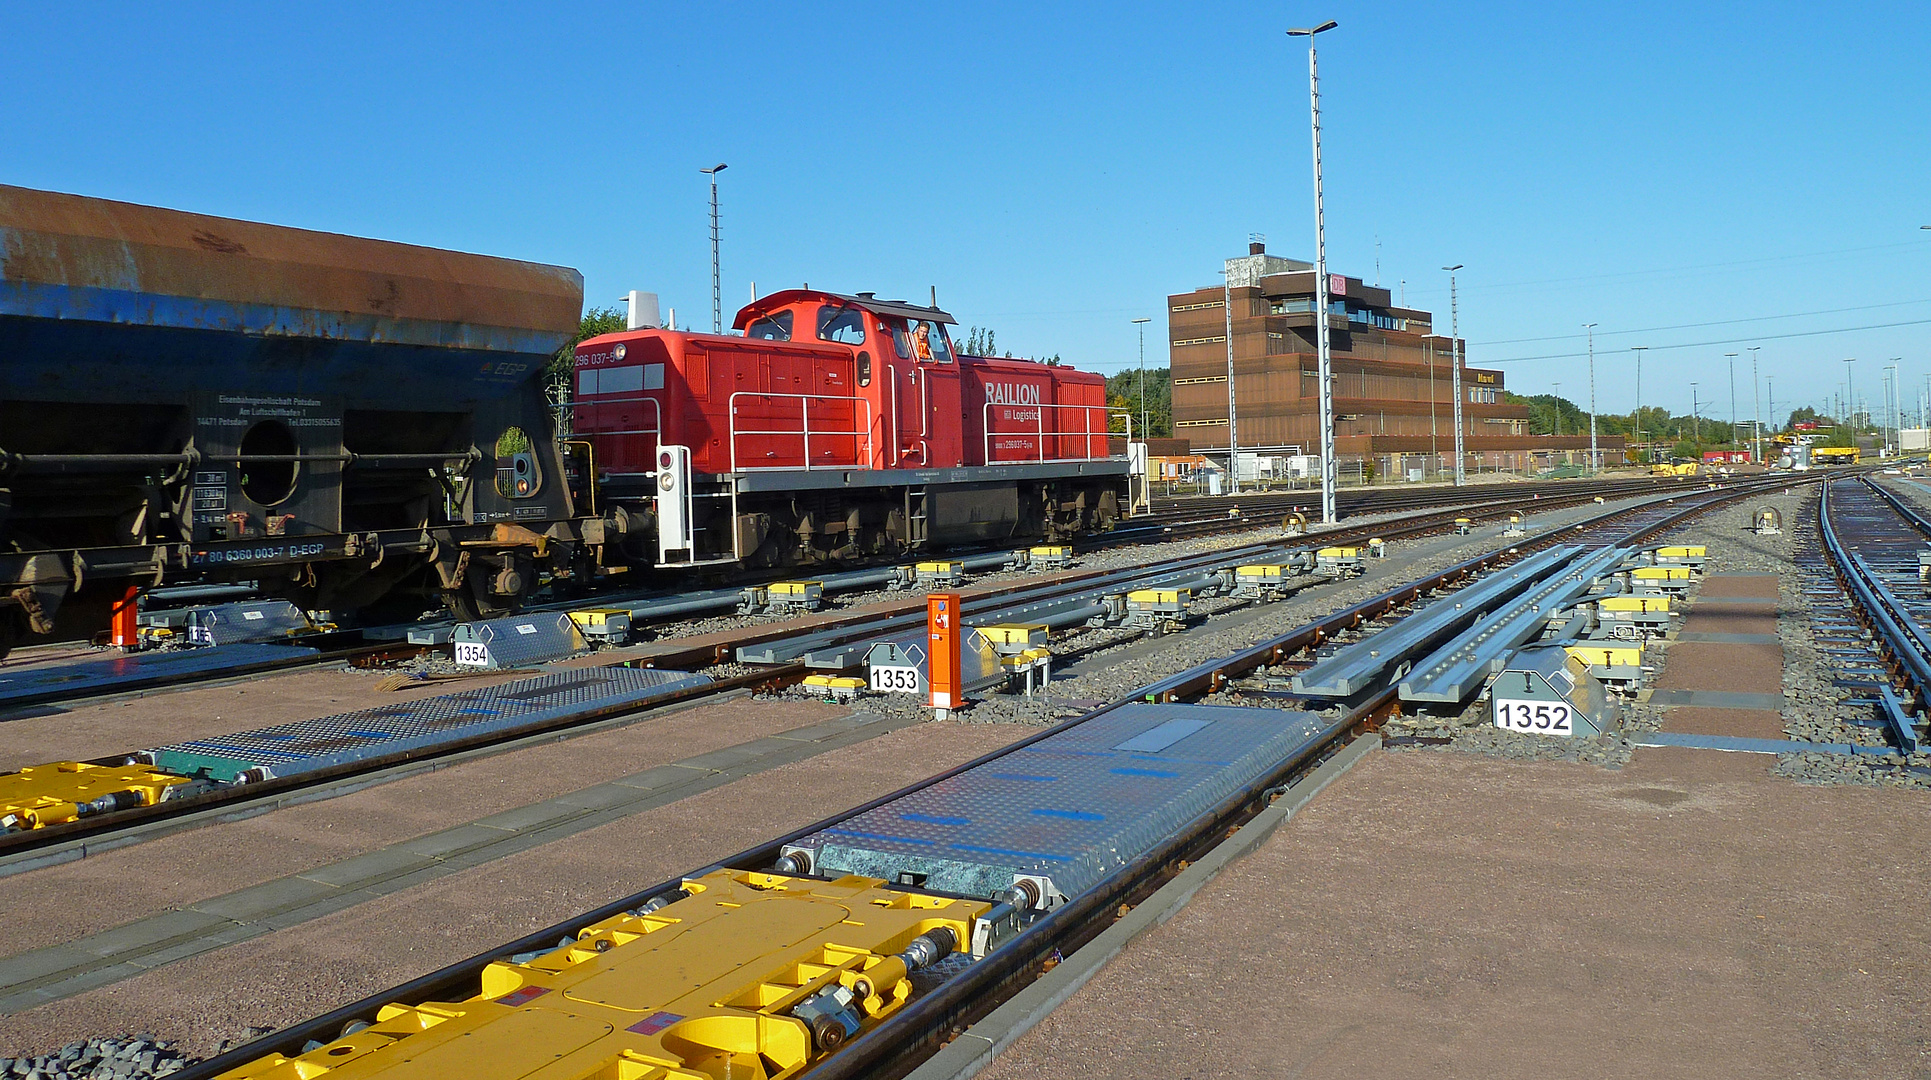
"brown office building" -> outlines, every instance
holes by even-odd
[[[1175,436],[1189,439],[1196,452],[1225,454],[1228,446],[1228,311],[1223,300],[1231,300],[1235,423],[1239,451],[1271,455],[1320,454],[1314,275],[1309,263],[1268,255],[1257,242],[1246,257],[1226,260],[1228,287],[1217,285],[1168,297]],[[1330,275],[1330,326],[1337,465],[1371,463],[1383,477],[1453,471],[1454,434],[1451,339],[1435,333],[1431,313],[1393,306],[1390,291],[1339,275]],[[1503,372],[1464,365],[1463,376],[1466,469],[1526,470],[1586,460],[1588,433],[1555,437],[1528,434],[1528,406],[1505,403]],[[1598,437],[1605,463],[1621,461],[1622,438]]]

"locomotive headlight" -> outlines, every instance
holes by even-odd
[[[615,359],[620,361],[625,358],[627,351],[626,345],[622,343],[618,343],[613,348],[612,354]]]
[[[673,464],[673,455],[668,452],[661,452],[658,459],[659,469],[670,469]]]
[[[675,479],[674,475],[668,472],[660,473],[658,482],[661,490],[668,492],[675,486]]]

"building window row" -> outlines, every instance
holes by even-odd
[[[1348,311],[1349,321],[1387,330],[1407,331],[1409,320],[1390,316],[1363,309],[1357,309]]]
[[[1216,426],[1225,426],[1228,422],[1226,418],[1217,418],[1219,419],[1177,421],[1174,426],[1178,428]]]
[[[1171,381],[1174,386],[1219,383],[1226,383],[1226,376],[1221,376],[1175,379]]]
[[[1492,388],[1469,388],[1468,393],[1468,399],[1471,404],[1496,404],[1499,400],[1499,391]]]
[[[1332,315],[1344,315],[1350,322],[1388,330],[1408,331],[1410,321],[1362,308],[1348,309],[1345,300],[1330,299],[1329,310]],[[1278,299],[1270,302],[1269,312],[1278,315],[1300,313],[1311,313],[1315,310],[1313,297]]]
[[[1174,347],[1225,342],[1227,338],[1223,335],[1217,336],[1178,340],[1173,342]]]
[[[1272,314],[1312,313],[1315,309],[1313,297],[1272,300],[1270,304],[1270,310]],[[1329,309],[1331,314],[1346,314],[1345,300],[1330,300]]]
[[[1197,310],[1219,308],[1223,306],[1223,301],[1217,300],[1209,302],[1204,302],[1173,306],[1170,311],[1177,312],[1183,312]]]

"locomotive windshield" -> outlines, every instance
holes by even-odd
[[[756,321],[746,329],[746,338],[778,341],[791,341],[793,313],[787,310],[777,312]]]
[[[818,338],[822,340],[852,345],[862,345],[865,339],[864,312],[854,308],[826,306],[820,309],[818,320]]]

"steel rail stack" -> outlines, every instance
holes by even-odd
[[[893,813],[922,825],[971,827],[965,815],[909,814],[914,803],[925,806],[950,783],[978,772],[1011,782],[1051,780],[1021,766],[1147,704],[1199,700],[1256,669],[1281,663],[1368,621],[1408,607],[1435,590],[1472,580],[1477,573],[1556,545],[1632,545],[1699,514],[1765,489],[1758,483],[1605,513],[1477,556],[1236,653],[1181,672],[1003,749],[705,867],[211,1059],[180,1074],[184,1080],[229,1076],[323,1076],[334,1059],[359,1062],[354,1075],[375,1075],[385,1060],[400,1064],[410,1054],[363,1061],[362,1055],[382,1048],[356,1034],[378,1016],[412,1015],[418,1005],[439,1016],[531,1000],[515,990],[499,999],[477,996],[502,985],[501,964],[537,964],[546,970],[594,960],[610,927],[655,911],[668,918],[711,874],[734,873],[764,889],[786,889],[812,868],[798,856],[835,829],[854,837],[857,819],[891,821]],[[1011,936],[862,1030],[855,1018],[833,1046],[823,1044],[805,1067],[813,1077],[899,1076],[1107,925],[1271,801],[1289,783],[1335,752],[1349,735],[1371,728],[1397,707],[1395,680],[1385,680],[1337,708],[1319,714],[1272,709],[1282,723],[1311,725],[1279,758],[1230,779],[1186,806],[1186,813],[1164,835],[1118,853],[1111,866],[1062,902],[1043,905],[1038,891],[1022,898],[1018,880],[983,917],[1006,917],[1033,908]],[[1158,755],[1180,749],[1224,707],[1180,706],[1172,719],[1149,715],[1159,725],[1109,747],[1111,752]],[[880,887],[947,900],[921,888],[926,874],[907,869],[893,874],[892,884],[870,877],[841,877],[847,888]],[[659,1013],[628,1030],[653,1033],[686,1017]],[[951,848],[1004,857],[1039,853],[953,844]],[[695,1076],[672,1063],[650,1076]],[[1146,773],[1177,776],[1182,772],[1155,763]],[[565,1069],[555,1075],[610,1075]],[[796,995],[755,999],[792,1003]],[[648,946],[633,954],[647,964]]]

